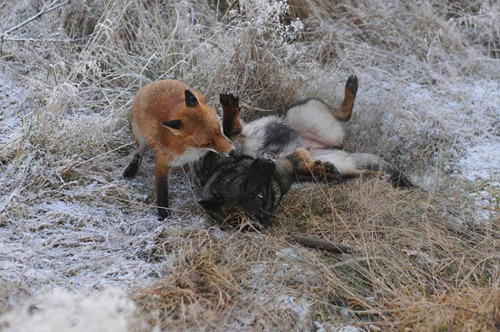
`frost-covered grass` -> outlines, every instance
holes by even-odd
[[[394,1],[231,0],[203,1],[93,0],[67,3],[1,38],[0,66],[0,330],[22,331],[87,330],[94,324],[108,331],[165,329],[170,330],[403,330],[496,330],[500,323],[499,218],[500,78],[500,3],[484,0],[408,2]],[[170,222],[157,222],[153,202],[153,160],[148,154],[137,177],[130,182],[121,178],[121,172],[130,160],[133,147],[126,117],[134,92],[149,81],[165,78],[179,78],[204,92],[211,104],[216,106],[219,92],[231,91],[247,104],[260,109],[282,109],[306,97],[319,97],[332,104],[340,103],[346,78],[353,72],[360,78],[360,89],[346,140],[348,150],[377,153],[404,170],[421,189],[399,191],[378,180],[356,180],[339,186],[311,185],[293,188],[277,213],[273,227],[264,233],[221,232],[211,227],[197,207],[184,169],[176,170],[171,182],[171,197],[176,216]],[[0,34],[48,7],[53,1],[27,0],[0,3]],[[347,242],[359,250],[353,255],[336,256],[300,247],[289,240],[292,231],[336,242]],[[263,116],[254,109],[247,109],[245,118]]]

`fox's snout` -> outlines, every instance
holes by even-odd
[[[230,155],[235,152],[234,151],[235,149],[233,143],[226,137],[222,137],[216,145],[213,150],[217,153],[223,155]]]
[[[233,157],[235,156],[235,150],[233,146],[228,152],[219,153],[222,155],[228,157],[226,156]]]

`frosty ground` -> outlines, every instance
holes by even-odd
[[[491,303],[499,293],[498,244],[500,173],[500,68],[498,57],[482,54],[470,32],[447,30],[455,22],[440,19],[446,10],[435,4],[433,15],[416,5],[411,8],[446,31],[429,43],[425,59],[405,49],[390,51],[353,33],[354,26],[375,38],[379,30],[368,32],[355,19],[378,23],[377,18],[367,19],[372,5],[357,6],[344,1],[334,6],[323,4],[331,16],[318,18],[327,28],[306,24],[310,14],[298,11],[307,1],[289,1],[305,24],[303,40],[275,34],[277,10],[285,10],[262,1],[241,3],[239,9],[254,8],[255,18],[247,12],[239,18],[213,6],[186,1],[147,7],[147,2],[119,1],[109,5],[96,1],[84,6],[88,17],[96,16],[95,32],[79,47],[47,41],[55,30],[58,38],[73,38],[78,19],[74,13],[54,10],[15,34],[24,41],[3,40],[0,62],[0,186],[0,330],[14,331],[103,330],[109,331],[165,329],[324,330],[454,326],[449,319],[426,321],[416,307],[397,302],[409,298],[417,304],[438,305],[449,301],[453,319],[461,321],[452,305],[465,306],[468,289],[476,290],[481,303]],[[131,157],[132,139],[125,117],[136,89],[149,81],[164,77],[181,78],[204,92],[215,107],[218,93],[231,90],[252,106],[270,109],[282,108],[306,97],[321,97],[331,103],[339,103],[346,78],[354,71],[360,79],[360,88],[348,134],[350,150],[376,153],[400,166],[421,189],[409,192],[392,189],[381,181],[357,180],[338,187],[316,184],[294,189],[277,215],[273,229],[263,233],[221,232],[205,218],[194,199],[186,170],[176,169],[170,188],[174,219],[158,222],[153,204],[154,162],[149,153],[137,177],[129,182],[120,176]],[[359,255],[334,257],[295,245],[286,238],[290,229],[349,243],[359,248]],[[383,274],[383,258],[396,262],[387,247],[410,261],[404,273],[435,272],[421,289],[411,289],[413,283]],[[51,3],[25,1],[18,4],[0,4],[1,11],[13,13],[0,28],[3,32]],[[354,44],[322,45],[308,29],[328,30],[336,24],[349,26],[339,35]],[[483,20],[488,3],[474,2],[480,9],[460,12],[479,37],[486,28],[473,20],[475,14]],[[411,228],[415,219],[427,224],[428,234],[444,225],[453,234],[436,240]],[[485,235],[479,251],[492,250],[482,256],[468,257],[463,243],[471,244],[474,232]],[[498,309],[482,312],[471,304],[464,309],[479,313],[468,320],[487,318],[484,327],[499,322]],[[126,10],[131,8],[139,14],[137,36],[124,35],[120,26],[133,27]],[[150,28],[155,14],[174,21],[163,31]],[[397,244],[388,230],[407,227],[408,231]],[[315,51],[335,54],[312,61],[306,58]],[[467,46],[446,40],[455,35],[466,36]],[[349,274],[365,276],[355,285],[345,284]],[[450,47],[464,58],[444,60]],[[140,51],[125,44],[140,35]],[[440,256],[439,248],[453,248],[447,257]],[[273,62],[274,68],[257,69],[265,62]],[[471,234],[466,242],[455,240],[465,233]],[[445,283],[445,279],[455,280],[456,289]],[[381,17],[377,27],[388,29]],[[245,40],[252,40],[251,47],[244,49]],[[254,30],[258,21],[264,32]],[[498,5],[488,9],[498,13]],[[278,44],[268,40],[282,38]],[[192,55],[207,52],[206,57]]]

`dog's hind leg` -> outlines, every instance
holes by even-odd
[[[344,134],[343,123],[349,120],[351,116],[358,87],[358,81],[356,76],[352,75],[347,81],[345,89],[344,99],[341,105],[337,107],[332,107],[318,99],[309,99],[297,104],[289,109],[286,114],[286,121],[292,128],[296,130],[300,137],[302,142],[302,146],[308,149],[323,149],[327,148],[334,149],[342,149]]]
[[[340,121],[349,121],[351,117],[354,104],[358,88],[358,80],[356,75],[351,75],[348,79],[346,83],[344,97],[342,104],[340,106],[332,108],[333,115]]]

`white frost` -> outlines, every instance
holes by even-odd
[[[485,180],[491,179],[498,181],[500,178],[500,138],[495,139],[472,147],[467,150],[466,155],[459,163],[461,169],[462,175],[470,181]]]
[[[135,310],[135,304],[127,298],[127,294],[122,290],[111,288],[101,292],[95,291],[87,295],[67,291],[63,289],[57,288],[52,291],[32,298],[0,318],[0,327],[5,331],[12,332],[35,331],[41,332],[60,331],[78,332],[93,331],[121,332],[129,329],[129,323]]]

